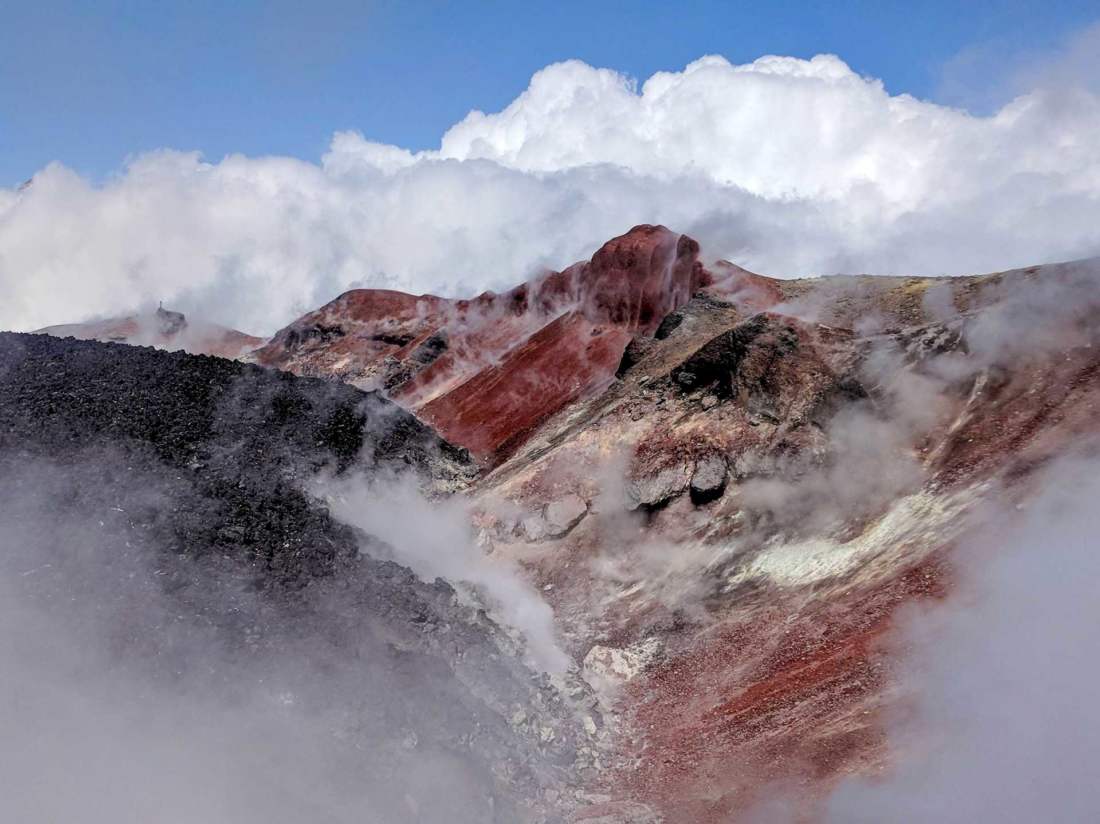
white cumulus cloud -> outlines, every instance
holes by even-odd
[[[159,301],[251,332],[268,333],[347,288],[368,285],[456,295],[509,286],[541,267],[562,268],[638,222],[660,222],[699,238],[706,257],[725,257],[757,271],[782,276],[846,272],[935,274],[973,272],[1100,254],[1100,97],[1085,78],[1037,86],[986,117],[887,92],[880,81],[858,75],[836,56],[820,55],[810,60],[768,56],[742,66],[709,55],[676,72],[659,72],[641,84],[613,71],[570,60],[536,72],[527,90],[499,113],[472,112],[443,135],[439,149],[417,153],[339,132],[319,164],[286,157],[229,157],[209,163],[195,153],[163,150],[139,156],[106,183],[94,184],[58,163],[43,169],[22,190],[0,190],[0,328],[24,329],[130,311]]]

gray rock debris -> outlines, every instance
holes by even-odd
[[[595,804],[586,810],[582,811],[583,818],[573,818],[575,822],[586,824],[661,824],[662,819],[653,809],[646,805],[628,801],[612,801],[608,800]]]
[[[538,511],[522,519],[520,526],[528,541],[537,541],[549,538],[560,538],[569,533],[587,514],[588,506],[584,499],[572,492],[553,501]]]
[[[542,540],[546,535],[546,523],[542,512],[540,511],[524,517],[520,523],[520,527],[526,539],[531,542]]]
[[[627,505],[629,509],[646,508],[656,508],[662,506],[681,494],[688,488],[691,477],[691,467],[684,462],[663,468],[656,472],[631,479],[627,489]]]
[[[698,504],[714,500],[723,495],[728,479],[728,469],[725,457],[718,455],[711,455],[700,459],[696,462],[690,483],[690,494],[693,501]]]
[[[569,532],[584,518],[588,511],[587,504],[581,497],[575,494],[569,494],[550,503],[546,507],[544,515],[547,528],[547,534],[551,537],[559,537]]]

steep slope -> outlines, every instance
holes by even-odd
[[[887,636],[899,607],[951,592],[951,550],[976,523],[994,490],[1023,493],[1035,467],[1089,443],[1100,431],[1094,412],[1100,399],[1100,360],[1096,261],[969,278],[838,278],[781,282],[737,272],[733,288],[712,287],[666,318],[654,337],[633,342],[615,383],[598,396],[565,409],[535,432],[524,447],[477,483],[485,539],[493,552],[521,559],[552,602],[571,649],[609,712],[608,748],[617,760],[602,778],[606,791],[578,820],[728,822],[739,818],[772,793],[791,798],[808,818],[837,778],[855,772],[875,774],[889,762],[883,713],[899,698]]]
[[[1096,261],[950,279],[859,276],[776,281],[722,261],[703,269],[695,243],[658,227],[637,227],[580,264],[508,293],[465,302],[352,293],[281,333],[259,356],[304,371],[377,382],[491,468],[471,488],[487,551],[520,562],[552,603],[569,650],[599,697],[603,726],[595,737],[592,803],[577,821],[737,821],[777,785],[808,815],[839,776],[880,771],[890,758],[882,718],[897,697],[891,653],[885,643],[899,607],[951,592],[951,553],[994,495],[1025,487],[1034,469],[1097,435]],[[349,304],[369,307],[348,330]]]
[[[183,753],[197,745],[193,730],[224,714],[227,732],[217,732],[214,754],[241,752],[230,772],[251,804],[272,802],[247,781],[253,769],[262,783],[281,776],[268,821],[349,820],[353,810],[370,810],[372,821],[554,821],[540,793],[569,787],[578,723],[555,689],[525,666],[521,648],[473,600],[442,581],[425,582],[387,557],[392,553],[378,540],[336,520],[313,492],[316,481],[337,472],[359,480],[409,474],[428,488],[449,489],[466,484],[474,471],[466,455],[389,401],[334,382],[303,379],[236,362],[130,346],[0,333],[0,463],[6,490],[0,505],[1,578],[8,629],[48,624],[32,651],[8,658],[8,631],[0,644],[11,699],[35,707],[17,687],[24,676],[45,702],[42,725],[69,708],[59,697],[70,681],[37,673],[34,662],[71,638],[81,653],[65,655],[56,666],[84,660],[82,711],[109,718],[152,701],[156,727],[167,725]],[[322,760],[280,769],[275,759],[290,744]],[[97,679],[118,680],[100,706],[93,702]],[[526,727],[512,723],[518,707],[532,720]],[[240,730],[241,719],[256,716],[257,728]],[[23,725],[12,722],[6,734],[18,737]]]
[[[666,314],[687,301],[709,278],[698,259],[698,244],[661,226],[640,226],[604,245],[588,262],[543,275],[504,294],[486,293],[472,300],[453,301],[431,296],[416,297],[378,290],[355,290],[291,324],[255,353],[256,362],[306,375],[333,375],[361,387],[386,389],[389,396],[436,427],[446,439],[468,448],[482,463],[493,466],[521,444],[526,433],[565,405],[606,387],[632,335],[652,332]]]

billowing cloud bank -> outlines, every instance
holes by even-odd
[[[43,169],[22,190],[0,190],[0,328],[27,329],[147,306],[159,300],[253,332],[267,333],[346,288],[362,284],[459,295],[509,285],[541,266],[558,268],[590,254],[600,242],[639,222],[661,222],[699,238],[708,257],[726,257],[757,271],[781,275],[863,271],[879,273],[963,273],[1100,254],[1100,95],[1064,81],[1023,94],[987,118],[886,92],[880,81],[859,76],[835,56],[808,60],[770,56],[738,67],[719,57],[704,57],[677,73],[657,73],[640,87],[620,74],[574,61],[546,67],[511,105],[495,115],[473,112],[443,135],[439,150],[415,154],[339,132],[319,165],[291,158],[231,156],[210,164],[194,153],[163,150],[140,156],[104,185],[94,185],[60,164]]]

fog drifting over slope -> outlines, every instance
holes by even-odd
[[[136,471],[132,455],[106,451],[58,463],[0,456],[7,488],[0,500],[0,756],[0,820],[7,822],[83,821],[92,824],[353,824],[483,824],[526,820],[497,788],[488,767],[514,766],[515,754],[498,750],[481,733],[513,735],[504,719],[495,719],[457,688],[457,657],[478,655],[476,634],[439,642],[457,644],[454,658],[424,656],[371,627],[365,600],[344,575],[312,584],[282,601],[248,584],[250,564],[211,560],[211,547],[192,546],[187,557],[166,553],[134,527],[146,507],[169,512],[183,507],[179,490],[154,472]],[[431,535],[437,555],[445,555],[453,541],[439,517],[403,534],[392,552],[401,558]],[[513,595],[512,609],[524,592],[501,571],[489,591]],[[417,602],[397,586],[387,607],[397,615]],[[432,614],[423,610],[411,631],[430,634]],[[489,696],[501,688],[500,674],[482,671]],[[510,792],[521,798],[528,778],[519,771]],[[357,526],[374,526],[375,513],[358,513]]]
[[[1065,460],[1043,473],[1041,494],[1018,511],[1000,514],[998,528],[986,531],[956,554],[964,584],[942,608],[911,616],[898,638],[909,651],[903,680],[915,691],[913,712],[895,723],[892,738],[899,757],[896,769],[882,780],[852,779],[842,785],[829,804],[831,824],[995,822],[1084,821],[1093,819],[1100,804],[1094,769],[1100,750],[1100,711],[1095,699],[1095,648],[1100,619],[1095,593],[1100,564],[1095,537],[1100,524],[1094,503],[1100,490],[1096,460]]]
[[[116,176],[98,186],[59,163],[37,172],[30,186],[0,191],[0,282],[8,298],[0,309],[0,328],[24,329],[166,303],[247,331],[266,334],[351,286],[374,286],[462,295],[510,285],[541,267],[559,268],[591,254],[599,244],[635,224],[660,222],[698,238],[707,257],[726,257],[754,270],[779,275],[855,272],[931,274],[973,272],[1100,254],[1100,97],[1080,72],[1022,94],[987,118],[888,92],[878,80],[858,76],[838,57],[822,55],[809,60],[770,56],[738,67],[714,55],[638,84],[620,74],[572,60],[536,72],[527,90],[496,115],[473,112],[443,135],[439,150],[414,153],[349,132],[338,132],[319,164],[292,158],[231,156],[209,163],[196,153],[166,149],[137,156]],[[1100,28],[1081,36],[1085,43],[1100,41]]]

